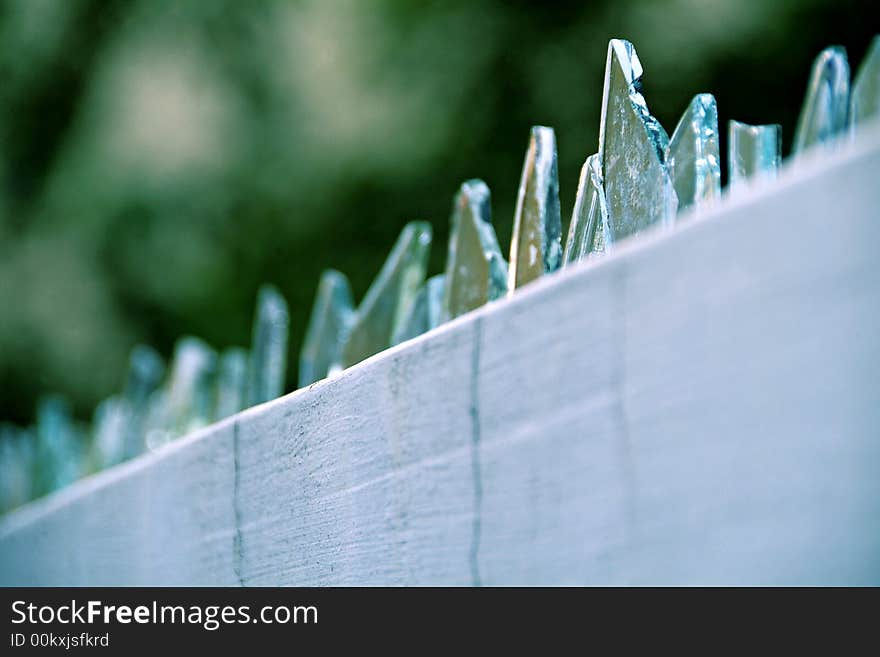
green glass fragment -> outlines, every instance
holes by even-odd
[[[855,76],[852,88],[850,103],[849,120],[853,127],[867,123],[880,117],[880,35],[876,35],[873,39]]]
[[[92,467],[95,471],[110,467],[127,459],[127,445],[129,433],[131,429],[132,414],[126,399],[120,396],[113,396],[104,400],[97,406],[93,415],[92,426]]]
[[[445,288],[445,275],[441,274],[429,278],[420,288],[405,314],[403,320],[396,330],[392,340],[393,344],[397,344],[422,334],[442,323],[442,310]]]
[[[715,99],[712,95],[703,93],[695,96],[681,118],[668,144],[666,154],[666,165],[672,180],[678,201],[678,215],[688,208],[701,209],[706,207],[717,199],[721,193],[720,170],[720,160],[717,107]]]
[[[772,178],[776,176],[781,162],[781,126],[777,124],[761,125],[750,125],[736,121],[730,121],[728,135],[728,159],[729,187],[734,188],[749,179]]]
[[[349,367],[391,346],[394,333],[403,321],[405,314],[424,280],[432,235],[431,226],[426,222],[411,222],[405,226],[378,275],[371,285],[356,312],[352,326],[342,350],[341,367]]]
[[[245,395],[248,366],[248,354],[245,349],[238,347],[230,347],[223,351],[220,357],[216,385],[216,394],[214,420],[219,420],[231,416],[245,408]]]
[[[644,98],[640,92],[643,69],[634,48],[628,41],[613,38],[609,43],[607,55],[600,126],[599,151],[609,219],[609,231],[604,237],[606,250],[614,243],[651,225],[669,225],[675,220],[678,202],[672,181],[664,162],[669,139],[662,126],[649,112]]]
[[[507,288],[510,295],[516,289],[560,267],[562,259],[561,236],[561,223],[555,134],[552,128],[541,126],[533,126],[531,132],[519,186],[512,234]]]
[[[31,430],[20,428],[12,424],[0,423],[0,513],[5,513],[29,501],[34,496],[33,486],[34,482],[36,441]]]
[[[152,348],[146,345],[138,344],[132,350],[129,360],[129,369],[124,394],[125,398],[133,405],[140,405],[145,403],[149,396],[160,384],[165,371],[165,364],[160,355]]]
[[[198,338],[188,336],[177,340],[169,379],[164,390],[159,390],[151,396],[150,407],[147,413],[146,444],[151,449],[156,449],[169,441],[208,424],[213,420],[215,383],[217,364],[217,353]]]
[[[127,427],[125,432],[123,460],[135,457],[144,451],[146,447],[145,441],[144,424],[148,410],[150,397],[160,387],[165,371],[165,363],[161,356],[152,348],[146,345],[136,345],[132,350],[129,360],[129,368],[123,395],[124,407],[128,414]]]
[[[604,253],[605,234],[609,229],[604,186],[601,177],[601,169],[598,153],[588,157],[581,169],[576,197],[571,219],[563,258],[565,266],[575,263],[591,255],[600,255]]]
[[[148,400],[142,427],[144,444],[146,449],[151,450],[157,449],[168,442],[174,437],[171,431],[169,414],[168,393],[167,388],[163,387],[156,390]]]
[[[264,285],[259,289],[252,333],[252,346],[250,351],[246,398],[248,407],[275,399],[283,393],[286,374],[289,318],[287,304],[277,289],[270,285]]]
[[[806,95],[795,131],[792,152],[798,153],[811,146],[816,144],[829,142],[846,131],[848,124],[850,72],[845,49],[839,46],[832,46],[822,51],[815,60],[809,80]]]
[[[491,219],[490,191],[482,180],[469,180],[462,185],[454,200],[450,223],[450,235],[446,265],[444,294],[441,306],[441,321],[447,321],[504,296],[507,290],[507,265],[502,255]]]
[[[56,394],[40,398],[37,407],[37,421],[36,425],[37,449],[35,464],[35,494],[39,496],[61,488],[79,479],[85,472],[85,441],[72,420],[70,408],[66,400]]]
[[[340,368],[341,350],[354,319],[354,310],[351,290],[349,282],[345,275],[335,270],[325,270],[321,276],[299,361],[299,387],[303,387],[326,377]]]

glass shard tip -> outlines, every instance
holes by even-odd
[[[85,446],[83,437],[74,424],[69,403],[59,395],[48,395],[38,400],[36,418],[36,450],[34,490],[37,495],[45,494],[61,488],[75,481],[85,474]]]
[[[446,265],[444,292],[441,310],[441,321],[447,321],[504,296],[507,291],[507,265],[502,255],[491,219],[491,204],[489,187],[481,180],[469,180],[462,185],[454,200],[450,223],[450,233]]]
[[[781,126],[777,124],[761,125],[751,125],[731,120],[729,124],[728,137],[728,165],[729,187],[734,188],[746,181],[776,177],[781,161]]]
[[[564,252],[564,265],[570,265],[593,255],[600,255],[604,253],[605,235],[608,230],[608,215],[605,197],[604,185],[602,181],[599,154],[588,156],[581,169],[576,196]]]
[[[248,354],[245,349],[238,347],[230,347],[223,351],[220,357],[218,367],[214,419],[219,420],[230,416],[246,408],[245,400],[248,366]]]
[[[0,513],[5,513],[29,501],[38,493],[34,488],[37,469],[35,464],[37,445],[32,430],[20,428],[12,424],[0,422]]]
[[[145,447],[143,424],[147,414],[151,395],[158,389],[162,382],[166,369],[164,360],[153,348],[139,343],[132,349],[129,360],[129,370],[121,402],[128,416],[128,424],[124,438],[124,459],[132,458],[143,452]]]
[[[393,344],[398,344],[422,334],[442,324],[441,309],[443,303],[445,284],[445,274],[439,274],[430,278],[422,285],[406,311],[402,323],[398,327],[392,340]]]
[[[838,46],[832,46],[822,51],[814,61],[808,84],[806,95],[795,131],[792,152],[796,154],[813,145],[830,142],[845,132],[848,124],[850,72],[845,48]]]
[[[857,71],[853,82],[850,101],[849,119],[852,128],[880,118],[880,35],[875,35]]]
[[[396,332],[405,320],[405,315],[424,281],[432,236],[431,224],[417,220],[405,226],[382,267],[357,309],[341,353],[341,368],[349,367],[391,346]]]
[[[354,318],[353,299],[348,279],[342,273],[335,270],[325,270],[321,276],[303,345],[300,354],[298,383],[301,388],[324,378],[339,368],[342,347],[346,339]]]
[[[609,43],[604,81],[598,152],[605,191],[609,230],[604,236],[606,249],[616,242],[652,225],[670,225],[675,219],[678,201],[665,161],[669,140],[665,130],[650,113],[641,91],[642,66],[632,44],[625,40],[613,39]]]
[[[259,289],[252,334],[247,387],[247,406],[251,406],[275,399],[283,393],[286,374],[289,316],[287,304],[278,290],[270,285],[264,285]]]
[[[681,118],[669,142],[666,152],[666,165],[672,180],[678,203],[678,214],[689,208],[703,209],[716,200],[721,193],[720,163],[717,105],[714,96],[704,93],[694,97]]]
[[[93,415],[92,424],[92,439],[93,465],[96,470],[106,468],[121,462],[127,458],[127,441],[128,435],[131,430],[132,414],[126,399],[120,396],[112,396],[98,404]]]
[[[172,439],[182,436],[213,421],[215,380],[217,364],[217,353],[200,339],[190,336],[185,336],[177,341],[175,348],[169,379],[163,394],[151,396],[154,402],[162,401],[161,405],[150,410],[157,415],[152,419],[154,424],[149,428],[154,432],[148,446],[153,450]]]
[[[552,128],[541,126],[533,126],[531,132],[522,172],[514,218],[507,289],[509,293],[542,276],[559,268],[562,260],[561,235],[561,223],[555,134]]]

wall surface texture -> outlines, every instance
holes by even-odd
[[[260,406],[23,508],[0,521],[0,583],[69,585],[184,584],[257,585],[544,584],[880,584],[880,132],[874,130],[842,150],[807,155],[772,183],[726,198],[711,212],[669,231],[640,236],[607,258],[572,268],[351,368],[339,376]]]

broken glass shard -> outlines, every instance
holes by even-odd
[[[601,169],[598,153],[588,157],[581,169],[577,191],[564,253],[564,264],[568,265],[579,261],[590,255],[601,255],[604,251],[604,235],[608,228],[608,216],[606,204],[604,186],[601,179]]]
[[[824,49],[815,60],[809,79],[806,95],[795,132],[792,152],[797,153],[815,144],[828,142],[845,131],[848,124],[849,98],[849,80],[850,74],[845,48],[838,46],[834,46]]]
[[[445,286],[445,275],[441,274],[429,278],[420,288],[405,314],[402,322],[395,332],[392,342],[397,344],[422,334],[442,323],[442,309]]]
[[[169,398],[168,392],[164,387],[156,390],[150,397],[147,404],[147,408],[143,422],[143,442],[148,450],[155,450],[168,442],[174,437],[170,429],[171,424],[168,400]]]
[[[445,276],[445,287],[441,310],[441,321],[447,321],[504,296],[507,290],[507,265],[502,255],[491,219],[490,191],[482,180],[469,180],[462,185],[454,200],[450,224],[450,234]]]
[[[666,165],[672,180],[678,201],[678,214],[690,207],[697,209],[704,208],[719,197],[721,191],[720,172],[720,159],[717,108],[715,98],[710,94],[703,93],[694,97],[679,122],[669,142],[666,153]]]
[[[151,407],[149,413],[147,443],[150,448],[154,449],[171,440],[210,423],[213,419],[214,402],[213,397],[217,363],[216,353],[200,339],[187,336],[177,341],[166,390],[155,393],[151,398]]]
[[[84,439],[74,424],[68,403],[61,396],[53,395],[40,399],[37,406],[37,422],[36,426],[37,440],[36,472],[35,491],[38,496],[58,489],[75,481],[84,473]]]
[[[561,265],[562,255],[561,242],[561,224],[555,134],[552,128],[534,125],[531,130],[530,138],[521,176],[514,219],[507,287],[509,293],[549,272],[556,271]]]
[[[127,442],[130,429],[131,412],[125,398],[118,396],[113,396],[101,402],[96,408],[93,416],[92,427],[93,451],[93,466],[95,470],[107,468],[121,462],[127,458]]]
[[[625,40],[613,39],[609,42],[606,64],[600,126],[599,153],[606,196],[609,230],[605,237],[605,248],[610,248],[612,244],[651,225],[669,225],[674,221],[678,203],[672,181],[664,162],[669,139],[662,126],[649,112],[644,98],[640,92],[642,67],[632,44]]]
[[[342,350],[342,367],[347,367],[359,362],[389,347],[396,330],[417,293],[420,286],[424,280],[432,235],[431,226],[426,222],[411,222],[405,226],[378,275],[371,285],[356,312],[351,329]]]
[[[428,279],[426,283],[427,327],[426,331],[435,328],[443,322],[443,301],[445,297],[446,278],[444,274],[439,274]]]
[[[729,124],[728,141],[728,156],[729,186],[734,187],[749,179],[775,177],[781,162],[781,126],[777,124],[761,125],[751,125],[731,120]]]
[[[129,364],[129,370],[124,393],[126,399],[133,405],[140,405],[145,403],[149,396],[160,385],[165,369],[164,362],[160,355],[151,347],[141,344],[134,347],[130,355]]]
[[[136,345],[130,354],[128,374],[124,390],[123,397],[128,415],[127,426],[124,437],[124,450],[123,459],[132,458],[143,452],[145,447],[143,425],[147,411],[150,397],[160,385],[165,372],[165,363],[159,354],[151,347],[144,345]]]
[[[880,35],[874,37],[854,79],[851,95],[850,106],[850,123],[854,127],[880,117]]]
[[[0,513],[4,513],[25,503],[31,499],[33,495],[32,487],[33,483],[35,441],[31,431],[6,423],[0,423]]]
[[[339,368],[342,347],[354,318],[353,300],[349,282],[345,275],[335,270],[325,270],[321,276],[299,361],[299,386],[303,387],[326,377]]]
[[[279,397],[283,392],[286,373],[289,317],[287,305],[280,293],[272,285],[264,285],[259,289],[253,327],[247,386],[247,406],[253,406]]]
[[[238,347],[233,347],[225,349],[220,357],[217,377],[216,404],[213,420],[218,420],[228,417],[244,409],[245,405],[245,393],[248,365],[248,355],[245,349]]]

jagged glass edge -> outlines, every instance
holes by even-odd
[[[303,387],[322,379],[339,369],[342,348],[355,317],[355,310],[349,281],[345,274],[334,269],[327,269],[322,272],[309,321],[299,356],[298,386]],[[331,312],[337,290],[341,293],[342,306],[338,308],[339,332],[334,338],[336,355],[334,360],[328,365],[327,372],[321,374],[308,370],[304,365],[305,361],[318,352],[323,341],[332,338],[326,334],[326,320]]]
[[[848,117],[850,102],[850,71],[845,49],[840,46],[830,46],[819,53],[814,62],[810,75],[805,96],[794,134],[792,154],[797,154],[814,145],[831,142],[837,137],[845,133],[849,124]],[[832,106],[828,115],[820,105],[828,98],[827,93],[830,97]],[[831,121],[831,125],[818,125],[822,120]]]
[[[401,293],[406,293],[410,297],[397,299],[394,315],[391,320],[391,329],[385,345],[379,351],[389,347],[392,339],[404,319],[404,315],[417,292],[420,285],[424,280],[427,267],[427,261],[433,235],[431,223],[423,221],[413,221],[405,225],[380,270],[372,282],[356,311],[347,337],[340,350],[341,358],[340,368],[351,366],[361,361],[345,363],[345,352],[350,340],[357,334],[358,325],[373,311],[384,290],[384,283],[393,276],[395,269],[409,247],[410,243],[416,241],[421,248],[421,258],[416,268],[410,267],[403,275],[414,280],[401,282]]]
[[[604,234],[608,229],[608,213],[601,171],[601,165],[598,152],[587,158],[581,168],[577,194],[572,214],[566,246],[565,265],[573,264],[592,255],[602,255],[605,250],[605,239]]]
[[[252,334],[245,402],[248,407],[272,400],[283,394],[287,368],[287,356],[290,316],[286,301],[277,289],[271,285],[262,285],[258,292]]]
[[[781,125],[775,124],[752,125],[731,119],[728,123],[728,189],[734,189],[749,181],[769,177],[775,177],[781,164]],[[734,133],[749,133],[760,136],[772,138],[774,154],[769,166],[751,171],[745,171],[741,174],[736,173],[742,168],[736,163],[741,160],[736,149],[737,145],[742,143],[741,139],[735,138]],[[757,137],[750,137],[754,140]]]
[[[466,217],[465,213],[458,211],[458,200],[463,194],[469,207],[468,214],[471,218],[487,268],[486,303],[499,299],[506,295],[508,282],[508,266],[503,257],[491,217],[491,193],[485,182],[479,179],[471,179],[462,184],[455,198],[451,218],[451,226],[445,271],[444,289],[440,317],[441,321],[448,321],[454,317],[450,308],[451,302],[452,286],[445,283],[455,279],[457,272],[458,241],[462,230],[461,221]]]
[[[880,35],[875,35],[854,77],[850,95],[849,120],[852,135],[857,126],[873,120],[877,120],[880,115]],[[873,98],[869,92],[874,91]]]
[[[545,126],[532,126],[518,190],[513,229],[510,247],[507,288],[508,294],[513,294],[517,286],[516,281],[519,268],[519,258],[522,227],[526,196],[530,178],[532,178],[542,224],[539,228],[541,256],[544,274],[557,270],[562,265],[561,231],[561,208],[559,200],[558,163],[555,134],[552,128]]]
[[[720,196],[721,190],[720,147],[720,138],[718,122],[717,104],[713,94],[701,93],[693,97],[679,120],[668,143],[665,159],[674,188],[676,187],[677,173],[673,154],[679,141],[694,144],[695,160],[695,191],[692,203],[684,206],[679,194],[678,215],[682,214],[684,210],[700,211]],[[695,126],[695,120],[707,118],[713,126],[707,136],[706,131],[707,121],[702,120]],[[710,180],[710,186],[705,189],[704,182]],[[697,108],[700,114],[695,118]]]
[[[246,349],[239,347],[229,347],[220,354],[218,362],[216,382],[215,404],[213,417],[215,421],[228,417],[244,409],[246,405],[245,397],[249,362],[249,355]]]
[[[639,116],[647,138],[654,148],[661,168],[665,170],[669,189],[671,196],[669,200],[672,206],[666,208],[661,224],[668,226],[674,223],[677,213],[677,200],[669,173],[666,168],[665,155],[669,139],[668,135],[658,120],[650,114],[646,101],[641,91],[642,84],[641,80],[644,71],[633,44],[625,39],[611,39],[608,46],[603,84],[603,91],[600,118],[598,153],[601,165],[604,170],[604,147],[606,136],[608,119],[607,114],[612,72],[613,61],[617,60],[628,88],[628,97],[633,108]],[[601,240],[601,253],[608,251],[617,239],[610,221],[606,221]]]

